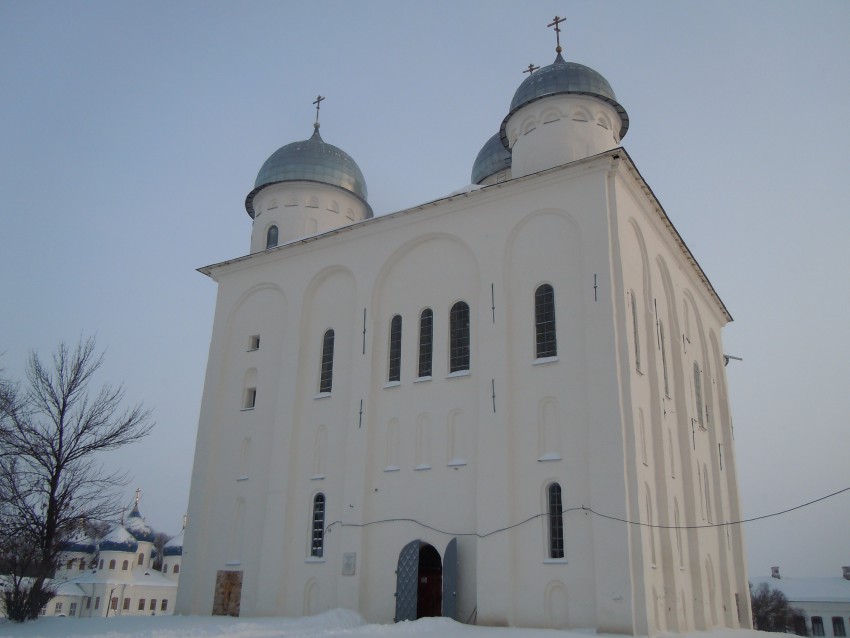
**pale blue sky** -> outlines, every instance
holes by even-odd
[[[593,67],[607,78],[632,119],[624,144],[735,318],[725,332],[725,351],[745,359],[728,367],[744,514],[763,515],[850,485],[850,305],[848,111],[850,100],[850,3],[761,1],[541,2],[218,2],[40,1],[2,0],[0,7],[0,308],[0,361],[10,375],[20,375],[29,348],[48,354],[59,341],[93,333],[108,351],[103,378],[126,384],[129,397],[153,407],[158,425],[148,440],[110,458],[135,476],[126,494],[143,487],[143,512],[154,527],[176,534],[185,508],[216,290],[195,268],[247,253],[251,229],[243,202],[263,161],[280,145],[310,136],[315,95],[328,96],[322,107],[322,137],[353,155],[365,176],[376,215],[437,198],[467,184],[476,152],[497,129],[529,62],[544,66],[554,60],[553,35],[545,26],[555,14],[568,17],[562,35],[566,58]],[[779,564],[786,575],[837,575],[850,561],[850,493],[790,515],[745,526],[752,576]]]

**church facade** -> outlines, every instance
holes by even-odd
[[[200,419],[177,605],[177,613],[299,616],[339,607],[357,610],[370,622],[389,622],[441,615],[476,624],[539,627],[595,627],[598,631],[631,634],[751,625],[742,533],[739,502],[721,333],[732,317],[620,142],[629,127],[628,116],[605,78],[591,68],[564,60],[559,49],[554,63],[529,74],[518,89],[499,130],[483,147],[473,166],[473,187],[420,206],[373,218],[362,174],[351,156],[322,140],[317,122],[311,139],[286,145],[267,159],[245,204],[253,223],[249,255],[200,269],[219,285]]]

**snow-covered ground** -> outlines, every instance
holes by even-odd
[[[165,617],[67,618],[44,618],[26,624],[0,623],[0,635],[21,638],[337,638],[405,638],[556,638],[588,638],[589,634],[596,634],[591,630],[560,631],[552,630],[478,627],[460,624],[445,618],[430,618],[390,625],[367,625],[357,613],[345,610],[335,610],[317,616],[293,619],[283,618],[243,618],[176,616]],[[758,638],[762,633],[743,630],[715,630],[690,634],[696,638]]]

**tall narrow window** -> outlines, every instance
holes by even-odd
[[[698,362],[694,362],[693,370],[694,380],[695,401],[696,403],[695,409],[696,415],[696,420],[699,424],[703,424],[703,413],[704,409],[703,402],[703,392],[702,387],[701,372],[697,363]]]
[[[425,308],[420,315],[419,340],[418,367],[418,377],[430,377],[432,373],[433,333],[433,311],[429,308]]]
[[[838,616],[832,617],[833,629],[833,634],[836,638],[845,637],[846,633],[844,621],[843,617]]]
[[[470,364],[470,318],[469,307],[465,302],[459,301],[453,305],[450,311],[450,352],[449,369],[450,373],[469,370]]]
[[[389,345],[388,378],[388,382],[400,382],[401,358],[402,328],[402,317],[396,314],[392,319],[390,324]]]
[[[811,616],[812,632],[812,636],[825,636],[823,621],[822,617],[818,616]]]
[[[665,335],[663,323],[659,321],[659,328],[660,344],[662,364],[664,388],[665,396],[670,397],[669,386],[669,380],[667,363]]]
[[[330,329],[325,332],[323,339],[319,393],[330,393],[332,389],[333,373],[334,341],[334,331]]]
[[[636,370],[640,371],[641,366],[640,351],[639,333],[638,316],[635,296],[632,290],[629,293],[631,309],[632,325],[634,347],[635,365]]]
[[[324,535],[325,511],[325,497],[323,493],[318,493],[314,498],[313,509],[311,547],[311,556],[318,557],[323,557]]]
[[[555,559],[564,558],[563,514],[561,488],[558,483],[552,483],[547,489],[548,507],[549,531],[549,557]]]
[[[267,233],[266,249],[274,247],[278,245],[278,227],[275,225],[273,225],[268,228]]]
[[[552,286],[548,284],[543,284],[536,289],[535,296],[536,358],[552,357],[557,356],[557,349],[555,315],[554,292]]]

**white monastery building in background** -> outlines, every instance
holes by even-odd
[[[575,628],[630,634],[752,625],[741,528],[740,509],[721,334],[730,314],[621,143],[631,123],[608,82],[592,68],[564,60],[559,45],[554,63],[531,72],[519,86],[503,120],[474,162],[471,186],[440,200],[373,218],[362,173],[351,156],[321,138],[317,119],[312,137],[279,148],[263,165],[245,204],[253,223],[249,254],[200,269],[219,285],[197,440],[177,613],[300,616],[339,607],[357,610],[371,623],[440,615],[482,625]]]

